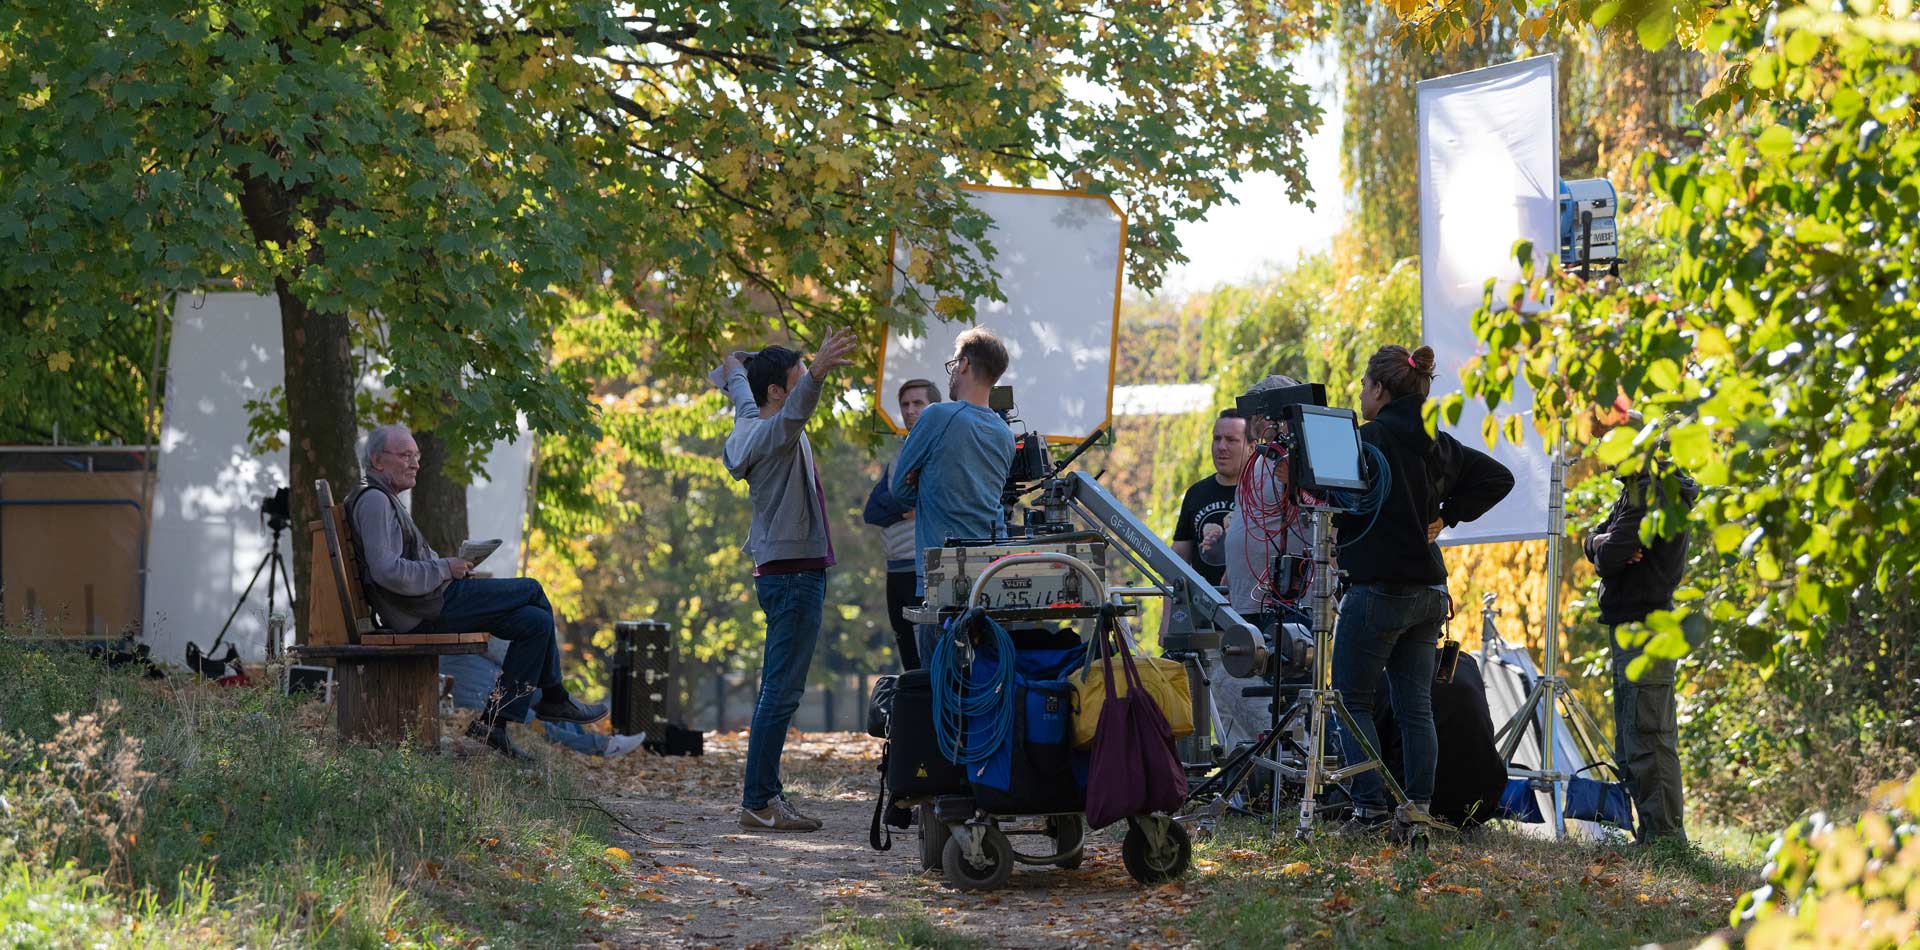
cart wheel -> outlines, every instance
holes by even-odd
[[[1085,835],[1084,819],[1078,815],[1050,817],[1046,823],[1047,833],[1055,841],[1055,855],[1062,855],[1083,847]],[[1084,860],[1084,851],[1070,860],[1055,866],[1071,870],[1080,867]]]
[[[1125,865],[1130,875],[1141,884],[1156,885],[1178,878],[1188,870],[1191,857],[1191,840],[1185,828],[1178,823],[1165,818],[1150,817],[1128,820],[1129,828],[1124,840],[1122,852]],[[1164,831],[1164,842],[1160,848],[1153,847],[1153,839],[1143,824],[1150,821],[1160,823]]]
[[[964,855],[961,838],[957,835],[949,837],[943,849],[942,866],[947,880],[955,888],[963,891],[995,889],[1005,884],[1010,877],[1013,865],[1013,849],[1005,834],[997,828],[988,828],[981,841],[981,849],[988,865],[983,868],[972,865]]]
[[[951,834],[946,824],[935,817],[933,807],[929,805],[916,806],[916,822],[919,834],[921,870],[941,870],[943,852]]]

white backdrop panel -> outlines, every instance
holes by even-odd
[[[282,384],[284,367],[278,303],[273,297],[239,293],[180,294],[175,307],[152,521],[143,637],[159,660],[180,663],[188,640],[209,646],[269,547],[270,535],[257,518],[260,499],[289,481],[286,451],[257,455],[248,450],[248,400],[262,398]],[[474,537],[501,537],[507,542],[485,564],[495,577],[517,575],[532,442],[524,431],[519,439],[496,443],[487,461],[485,477],[468,490],[470,529]],[[227,635],[249,661],[262,658],[267,614],[264,574]],[[291,567],[293,544],[309,544],[304,524],[283,534],[282,552]],[[283,593],[276,595],[276,610],[292,615]]]
[[[1557,110],[1554,56],[1544,56],[1420,82],[1417,89],[1423,336],[1437,356],[1434,398],[1461,390],[1461,366],[1483,351],[1469,325],[1489,277],[1509,284],[1521,276],[1511,248],[1521,238],[1533,240],[1537,273],[1543,273],[1549,256],[1558,246]],[[1551,463],[1540,437],[1531,429],[1533,392],[1522,379],[1505,411],[1525,410],[1526,443],[1518,447],[1502,439],[1492,454],[1515,473],[1516,487],[1503,502],[1478,520],[1451,528],[1440,537],[1441,544],[1482,543],[1544,537],[1548,533]],[[1484,402],[1471,398],[1451,432],[1466,445],[1485,450],[1482,424],[1488,414]]]
[[[1112,376],[1125,231],[1125,218],[1108,198],[1055,191],[1012,191],[970,187],[969,200],[995,222],[986,236],[997,252],[993,264],[1005,302],[976,299],[977,322],[1001,336],[1011,355],[1010,367],[999,383],[1014,386],[1017,408],[1026,428],[1058,440],[1079,440],[1111,422]],[[879,396],[883,415],[896,432],[905,432],[899,422],[898,387],[908,379],[931,379],[944,390],[948,377],[943,365],[952,355],[954,341],[968,326],[929,319],[924,337],[891,333],[884,347]],[[931,290],[910,284],[905,276],[911,248],[895,245],[892,293],[898,296],[915,291],[932,299]]]

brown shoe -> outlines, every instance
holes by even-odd
[[[741,808],[739,822],[742,828],[753,831],[808,832],[820,830],[823,826],[821,821],[800,815],[781,797],[776,797],[759,810]]]

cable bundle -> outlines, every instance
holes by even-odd
[[[1245,465],[1236,494],[1236,507],[1245,514],[1242,521],[1246,528],[1246,542],[1243,556],[1257,592],[1271,593],[1273,555],[1277,542],[1293,531],[1301,513],[1284,478],[1290,455],[1283,446],[1273,444],[1259,448]],[[1258,461],[1264,457],[1272,463],[1262,474],[1258,467]],[[1256,599],[1265,600],[1264,595],[1257,595]]]
[[[933,715],[938,749],[947,760],[962,765],[978,765],[988,760],[1001,745],[1011,739],[1014,723],[1016,652],[1008,632],[981,609],[974,606],[954,620],[936,641],[928,661]],[[976,620],[983,621],[991,636],[998,662],[992,679],[977,690],[967,690],[965,664],[958,655],[955,632],[965,634]],[[975,719],[986,721],[985,741],[970,744],[961,742],[968,720]]]
[[[1391,471],[1383,452],[1376,445],[1362,441],[1361,446],[1373,468],[1373,477],[1366,491],[1357,493],[1340,491],[1329,492],[1329,497],[1338,505],[1354,515],[1370,514],[1366,528],[1352,538],[1340,541],[1339,546],[1343,548],[1355,543],[1366,535],[1376,523],[1391,488],[1392,480]]]

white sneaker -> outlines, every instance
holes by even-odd
[[[619,758],[643,746],[647,734],[643,732],[637,735],[626,735],[616,734],[611,736],[602,754],[605,759],[611,760]]]

